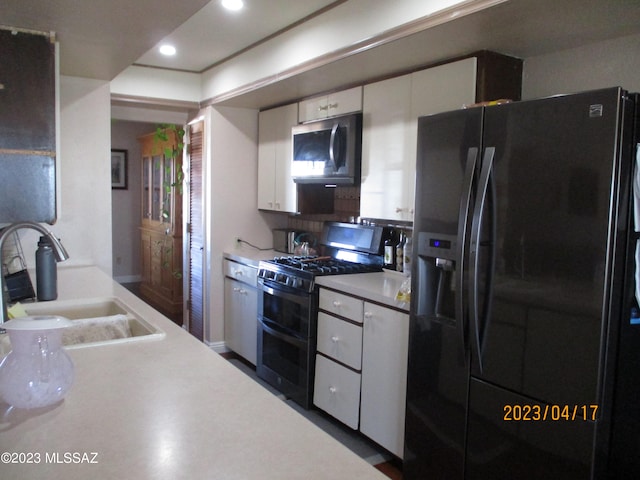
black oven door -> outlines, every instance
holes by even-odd
[[[293,293],[288,287],[271,284],[260,279],[259,284],[260,288],[258,306],[258,336],[257,375],[306,409],[311,406],[314,369],[317,302],[315,293]]]
[[[313,310],[313,294],[295,289],[264,279],[259,279],[258,314],[274,329],[296,338],[306,340],[312,333],[311,327]]]

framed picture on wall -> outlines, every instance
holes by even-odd
[[[111,149],[111,177],[112,189],[127,189],[127,150],[117,149]]]

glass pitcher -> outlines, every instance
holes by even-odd
[[[0,396],[7,403],[17,408],[37,408],[51,405],[63,399],[73,383],[74,375],[73,363],[62,346],[62,330],[73,323],[69,319],[57,316],[37,316],[9,320],[2,325],[8,332],[12,350],[0,363]]]

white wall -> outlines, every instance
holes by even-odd
[[[118,105],[112,105],[111,110],[111,119],[116,120],[161,124],[170,124],[185,125],[189,117],[188,113],[182,109],[177,112],[175,109],[165,108],[155,105],[144,106]]]
[[[111,120],[111,148],[127,150],[128,162],[128,189],[115,189],[111,190],[112,204],[112,232],[113,254],[113,276],[116,281],[125,283],[141,280],[141,244],[139,227],[141,223],[141,148],[137,138],[142,135],[154,132],[157,124],[148,123]]]
[[[48,228],[60,239],[70,254],[69,260],[59,264],[59,268],[77,265],[95,265],[110,275],[112,270],[111,255],[111,196],[110,173],[110,92],[108,82],[72,77],[61,76],[60,81],[60,193],[60,208],[58,221]],[[21,236],[28,266],[35,266],[35,256],[29,253],[35,251],[38,236],[34,231]]]
[[[457,0],[396,0],[392,2],[385,0],[350,0],[326,12],[218,66],[208,70],[202,74],[202,92],[205,99],[211,98],[263,79],[275,77],[304,63],[355,44],[410,22],[420,19],[427,19],[435,25],[453,19],[452,15],[438,15],[438,12],[456,3],[461,3]],[[464,15],[466,9],[478,8],[467,2],[467,6],[458,10],[457,18]],[[376,15],[368,15],[363,13],[374,11]],[[477,1],[479,5],[492,3]]]
[[[617,86],[621,86],[631,91],[640,91],[640,35],[633,35],[545,55],[524,59],[523,99],[529,99],[564,93]]]
[[[201,74],[173,71],[137,66],[128,67],[111,82],[112,94],[153,98],[163,98],[185,101],[201,101],[280,74],[301,64],[368,39],[381,33],[420,19],[436,25],[503,1],[499,0],[396,0],[392,2],[385,0],[350,0],[228,61]],[[462,4],[453,14],[439,13],[456,4]],[[376,11],[374,16],[362,13]]]
[[[61,186],[62,202],[61,216],[56,228],[56,233],[64,239],[65,245],[71,256],[68,264],[94,264],[110,275],[112,270],[111,226],[110,139],[110,91],[108,82],[71,77],[61,77]]]
[[[257,140],[258,114],[257,110],[223,107],[207,107],[204,124],[208,126],[205,140],[207,156],[205,160],[205,214],[207,221],[205,262],[207,275],[206,311],[205,340],[212,345],[224,340],[224,300],[223,251],[234,251],[236,236],[257,244],[271,246],[271,228],[286,225],[286,216],[265,213],[257,211]]]
[[[170,99],[179,101],[198,102],[202,99],[201,90],[201,78],[200,74],[134,66],[130,66],[110,82],[111,93],[115,95],[129,95],[141,97]]]

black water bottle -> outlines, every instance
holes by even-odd
[[[55,256],[50,241],[46,236],[41,236],[36,253],[36,275],[37,297],[38,301],[44,301],[55,300],[57,297],[57,268]]]

